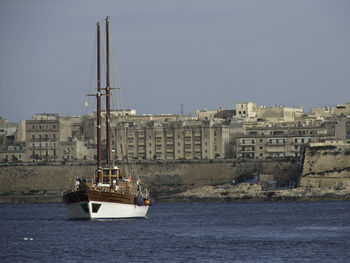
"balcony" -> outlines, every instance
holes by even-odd
[[[195,147],[194,150],[196,152],[201,152],[202,151],[201,147]]]
[[[266,152],[271,153],[281,153],[286,152],[286,147],[274,147],[273,149],[269,148],[267,148]]]
[[[276,138],[268,138],[266,144],[269,145],[286,145],[287,143],[287,138],[278,138],[274,137]]]
[[[250,145],[254,145],[256,144],[256,140],[251,138],[246,138],[248,139],[240,139],[240,145],[245,146],[245,145],[249,146]]]
[[[242,153],[253,153],[256,151],[253,149],[249,148],[247,149],[243,149],[238,152]]]

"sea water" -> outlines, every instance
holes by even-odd
[[[0,262],[350,262],[350,202],[344,200],[338,202],[263,202],[223,203],[161,203],[149,209],[147,219],[84,221],[72,221],[67,219],[64,204],[0,204]]]

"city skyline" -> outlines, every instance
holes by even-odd
[[[144,1],[125,2],[121,1],[69,1],[51,2],[39,0],[20,1],[1,1],[0,6],[0,31],[3,37],[0,46],[0,82],[2,94],[0,102],[0,116],[11,121],[30,119],[36,113],[58,113],[62,115],[80,115],[91,113],[91,108],[84,108],[85,95],[92,92],[95,86],[93,66],[95,27],[97,21],[102,21],[106,15],[110,16],[114,43],[117,49],[122,87],[122,108],[134,108],[140,114],[179,113],[183,103],[185,113],[194,113],[195,109],[232,109],[238,101],[252,101],[260,105],[285,105],[291,107],[303,107],[306,112],[312,107],[329,106],[350,101],[346,95],[349,84],[350,54],[347,50],[350,43],[350,20],[347,15],[350,5],[347,1],[228,1],[178,1],[174,2]]]

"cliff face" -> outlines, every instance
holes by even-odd
[[[128,164],[128,173],[135,178],[141,178],[143,183],[147,186],[153,196],[157,198],[167,197],[167,196],[205,185],[216,185],[225,183],[229,183],[243,175],[256,174],[270,174],[273,179],[283,184],[288,184],[290,180],[294,180],[298,175],[298,169],[296,162],[284,160],[285,161],[268,160],[264,161],[252,160],[222,160],[210,161],[194,160],[192,161],[167,161],[139,162]],[[62,192],[73,186],[75,177],[84,177],[88,179],[92,179],[95,166],[75,165],[40,165],[30,164],[32,165],[0,166],[0,196],[27,195],[37,195],[56,196],[60,197]]]
[[[306,149],[302,175],[300,182],[300,186],[307,187],[319,188],[340,187],[342,184],[350,182],[350,146],[346,145],[337,146],[331,145],[326,145],[322,146],[316,146],[310,147]]]

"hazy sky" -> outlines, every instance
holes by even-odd
[[[123,107],[135,108],[139,114],[178,113],[183,103],[185,113],[193,113],[195,109],[216,109],[220,107],[231,110],[238,101],[252,101],[260,105],[272,105],[303,106],[307,110],[312,107],[330,105],[350,101],[350,1],[326,0],[251,0],[211,0],[177,0],[101,1],[83,0],[50,1],[44,0],[0,0],[0,88],[0,116],[13,121],[28,119],[35,113],[58,113],[62,115],[79,115],[89,113],[92,109],[84,107],[85,94],[93,92],[96,82],[94,65],[96,29],[96,21],[103,21],[106,15],[110,15],[113,42],[117,49],[119,70],[122,86],[120,97]]]

